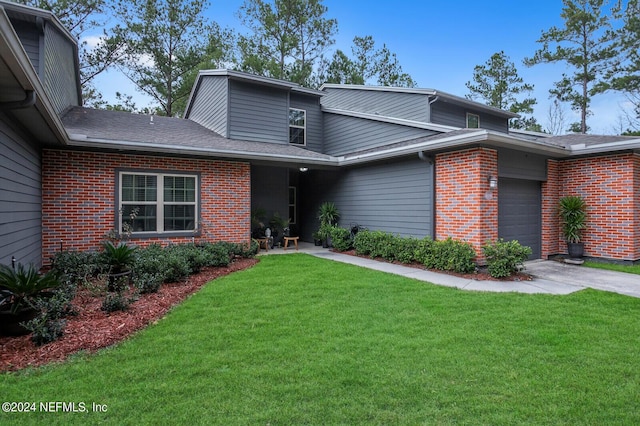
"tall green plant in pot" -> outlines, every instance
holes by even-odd
[[[320,222],[320,226],[319,233],[323,241],[323,247],[330,247],[330,231],[333,226],[337,225],[340,215],[339,211],[333,202],[324,202],[320,207],[318,211],[318,218]]]
[[[567,243],[568,254],[572,258],[581,258],[584,253],[584,246],[582,240],[582,233],[586,226],[586,203],[580,196],[564,196],[559,203],[559,214],[561,221],[563,235]]]

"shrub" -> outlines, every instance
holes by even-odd
[[[68,251],[60,251],[54,256],[52,269],[58,272],[58,274],[67,276],[75,283],[88,281],[89,278],[97,275],[100,271],[100,265],[98,259],[98,253],[92,252]]]
[[[152,274],[161,276],[163,282],[168,273],[168,267],[166,262],[164,249],[159,244],[153,244],[145,248],[139,249],[136,253],[135,260],[133,266],[134,276],[140,276]]]
[[[331,227],[330,233],[332,240],[332,244],[335,249],[339,251],[345,251],[350,250],[353,246],[353,242],[350,231],[347,229],[336,226]]]
[[[420,240],[411,237],[407,238],[403,238],[397,237],[394,242],[395,250],[395,259],[401,262],[406,264],[414,262],[416,259],[415,254],[420,244]]]
[[[180,246],[171,246],[164,250],[165,257],[166,273],[165,282],[176,282],[188,277],[191,273],[191,269],[188,258],[186,256],[184,251],[178,248]]]
[[[474,262],[475,256],[475,252],[470,244],[468,243],[447,238],[446,240],[434,241],[429,252],[425,258],[424,262],[426,267],[430,269],[436,269],[448,271],[452,271],[458,273],[469,273],[474,271],[476,266]]]
[[[60,338],[64,333],[64,329],[66,325],[66,320],[62,319],[52,319],[47,317],[47,315],[40,315],[24,324],[25,327],[32,332],[31,339],[37,346],[40,346],[54,341]]]
[[[145,272],[141,274],[136,274],[133,278],[133,285],[141,294],[154,293],[158,292],[162,283],[164,280],[164,274],[157,274]]]
[[[426,237],[421,240],[419,240],[415,243],[413,255],[414,260],[419,263],[426,264],[427,257],[430,256],[435,242],[429,237]]]
[[[532,251],[530,247],[523,246],[516,240],[505,242],[502,238],[495,243],[488,243],[482,247],[483,252],[487,260],[489,274],[493,277],[498,278],[506,277],[518,271],[519,267],[523,267],[523,262],[531,255]]]
[[[223,242],[219,242],[215,243],[207,243],[202,247],[207,257],[207,261],[206,266],[219,267],[224,267],[229,265],[232,256],[234,256],[238,253],[242,253],[242,248],[240,245]]]
[[[101,310],[108,313],[118,311],[118,310],[123,311],[127,310],[131,302],[131,300],[125,296],[124,292],[117,292],[113,293],[108,293],[103,301],[101,306]]]

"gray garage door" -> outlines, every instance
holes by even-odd
[[[541,182],[527,180],[500,178],[498,188],[499,205],[498,228],[499,237],[505,240],[517,240],[523,245],[531,247],[532,251],[531,259],[541,258]]]

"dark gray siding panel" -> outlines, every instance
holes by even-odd
[[[507,149],[498,149],[498,173],[500,177],[545,181],[547,180],[547,158],[543,156],[524,152]]]
[[[72,44],[65,38],[51,25],[46,25],[45,28],[44,83],[45,90],[54,104],[55,111],[59,114],[70,106],[77,106],[79,103],[78,99],[77,82],[75,76],[74,50]]]
[[[10,265],[13,256],[21,263],[26,264],[31,263],[41,267],[41,158],[38,149],[34,148],[8,126],[5,121],[6,117],[0,116],[0,264]]]
[[[17,34],[36,72],[40,75],[40,33],[36,26],[32,24],[29,24],[23,21],[14,20],[12,23]]]
[[[288,144],[288,137],[289,133],[288,126],[288,92],[280,89],[265,87],[255,84],[248,84],[230,80],[229,125],[229,138],[244,140]]]
[[[416,158],[349,169],[331,177],[331,172],[318,172],[311,187],[314,191],[313,203],[306,202],[305,215],[314,219],[320,204],[325,201],[334,201],[341,214],[339,226],[348,227],[356,223],[371,230],[380,230],[404,236],[412,236],[420,238],[433,235],[433,185],[431,165]],[[311,227],[309,218],[304,226],[304,237],[308,240],[311,232],[318,228],[317,219]]]
[[[306,125],[306,148],[316,152],[323,152],[323,126],[322,128],[323,119],[319,99],[316,97],[304,96],[293,94],[290,95],[290,107],[306,110],[306,116],[307,120]]]
[[[508,119],[499,117],[476,111],[457,105],[440,101],[431,105],[431,122],[435,124],[439,124],[463,128],[466,128],[466,114],[471,113],[479,115],[481,128],[491,130],[508,133]]]
[[[435,134],[436,132],[394,124],[329,113],[324,115],[325,123],[325,144],[324,148],[326,154],[338,156],[348,153],[377,147],[414,138]]]
[[[498,236],[506,241],[513,240],[518,240],[520,244],[531,247],[532,251],[531,259],[537,259],[541,257],[541,236],[542,232],[541,217],[541,187],[540,182],[536,181],[518,179],[500,178],[498,192]]]
[[[197,90],[189,116],[190,119],[203,126],[225,137],[228,137],[227,122],[228,84],[228,79],[224,76],[206,76],[203,77]]]
[[[428,96],[423,94],[388,92],[376,90],[360,90],[348,89],[328,88],[324,91],[328,93],[320,99],[323,107],[368,113],[391,117],[423,122],[427,122],[429,118],[429,103]]]

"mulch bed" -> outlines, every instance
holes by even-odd
[[[14,337],[0,337],[0,371],[10,371],[43,365],[52,362],[59,362],[64,360],[70,355],[80,351],[94,352],[124,340],[131,334],[160,319],[173,307],[198,290],[209,281],[229,274],[233,272],[249,268],[257,263],[258,259],[235,259],[228,267],[206,268],[198,274],[190,276],[185,282],[163,284],[157,293],[143,294],[124,312],[105,313],[100,309],[104,296],[96,296],[86,289],[80,290],[73,302],[78,314],[68,318],[63,337],[57,341],[37,347],[31,340],[29,335]]]
[[[519,272],[510,276],[502,278],[496,278],[491,276],[485,268],[479,268],[476,272],[464,274],[441,270],[427,269],[432,272],[441,273],[464,278],[481,281],[529,281],[534,280],[532,276],[523,272]],[[413,263],[405,264],[398,261],[390,262],[380,257],[378,257],[373,260],[421,269],[426,269],[423,264],[417,263]],[[355,250],[351,250],[340,252],[339,253],[370,259],[368,256],[361,255],[357,254]]]

